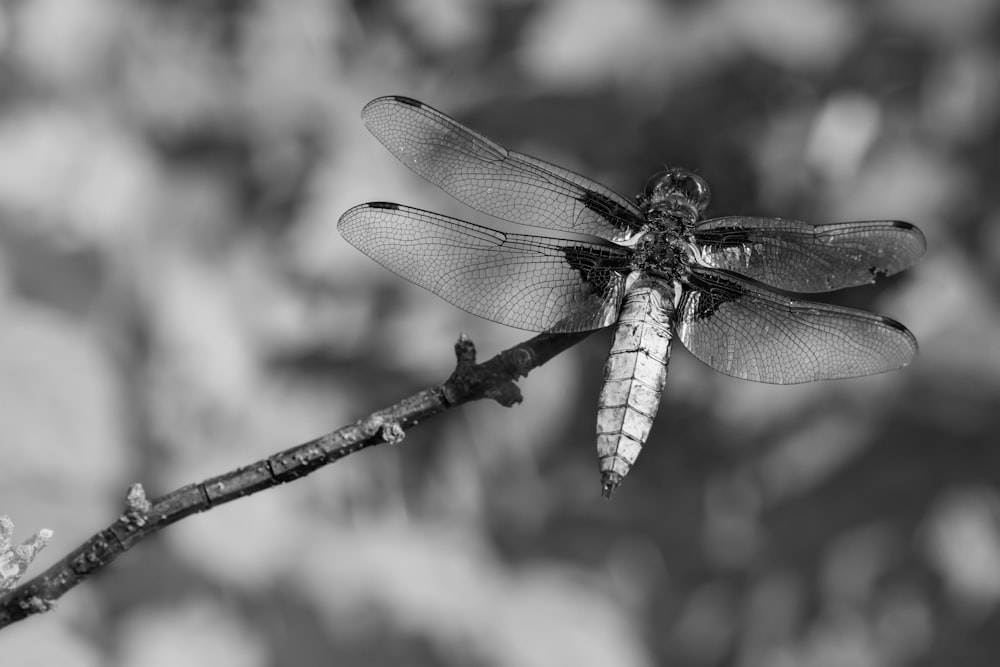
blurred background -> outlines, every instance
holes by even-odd
[[[404,168],[364,129],[358,114],[366,101],[386,93],[417,97],[506,145],[581,172],[631,197],[663,166],[693,167],[713,185],[712,215],[754,214],[814,221],[891,218],[915,222],[928,237],[928,256],[913,270],[871,286],[829,295],[830,302],[877,311],[904,322],[919,338],[922,353],[910,368],[877,377],[785,387],[764,386],[721,376],[676,347],[659,418],[639,462],[612,502],[601,500],[594,434],[597,394],[611,332],[601,331],[522,381],[526,402],[510,410],[485,402],[456,409],[411,431],[402,445],[367,450],[304,479],[188,519],[148,540],[60,600],[57,610],[0,631],[0,661],[5,665],[365,665],[861,667],[995,666],[1000,658],[1000,189],[1000,5],[990,0],[850,2],[831,0],[577,0],[211,1],[36,0],[0,4],[0,512],[15,519],[18,540],[45,526],[56,535],[31,571],[37,573],[119,516],[128,483],[141,481],[152,497],[301,443],[445,379],[453,369],[453,341],[465,331],[484,359],[532,335],[475,319],[373,263],[338,237],[336,219],[356,202],[390,200],[482,220]]]

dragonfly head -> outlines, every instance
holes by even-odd
[[[706,181],[698,175],[684,169],[672,168],[655,175],[647,182],[642,198],[648,208],[658,208],[676,211],[689,211],[697,220],[707,207],[711,197],[711,191]]]

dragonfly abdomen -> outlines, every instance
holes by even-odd
[[[612,347],[604,369],[604,383],[600,395],[597,422],[598,455],[604,496],[608,498],[632,467],[647,438],[658,408],[666,377],[670,351],[675,288],[667,281],[642,274],[628,289],[616,327]]]

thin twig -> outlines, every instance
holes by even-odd
[[[455,345],[457,365],[450,378],[442,384],[419,392],[356,423],[256,462],[202,482],[188,485],[151,501],[146,498],[141,485],[133,485],[128,493],[125,511],[117,521],[93,536],[46,571],[0,597],[0,629],[30,615],[52,609],[55,601],[90,575],[102,569],[144,538],[181,519],[233,500],[300,478],[326,465],[370,446],[402,440],[404,431],[431,417],[464,403],[489,397],[508,407],[523,399],[515,381],[588,336],[591,331],[571,334],[542,334],[511,348],[480,364],[475,364],[475,349],[471,340],[462,334]]]

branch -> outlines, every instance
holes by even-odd
[[[300,478],[326,465],[370,446],[401,441],[406,430],[433,416],[470,401],[491,398],[508,408],[523,399],[515,381],[591,334],[592,331],[569,334],[542,334],[511,348],[480,364],[475,363],[475,346],[463,333],[455,345],[457,367],[447,381],[440,385],[423,390],[356,423],[256,462],[202,482],[188,485],[151,501],[147,499],[141,485],[132,485],[127,497],[126,510],[118,520],[93,536],[46,571],[0,597],[0,629],[33,614],[51,610],[57,599],[91,575],[102,569],[144,538],[181,519],[233,500]]]

